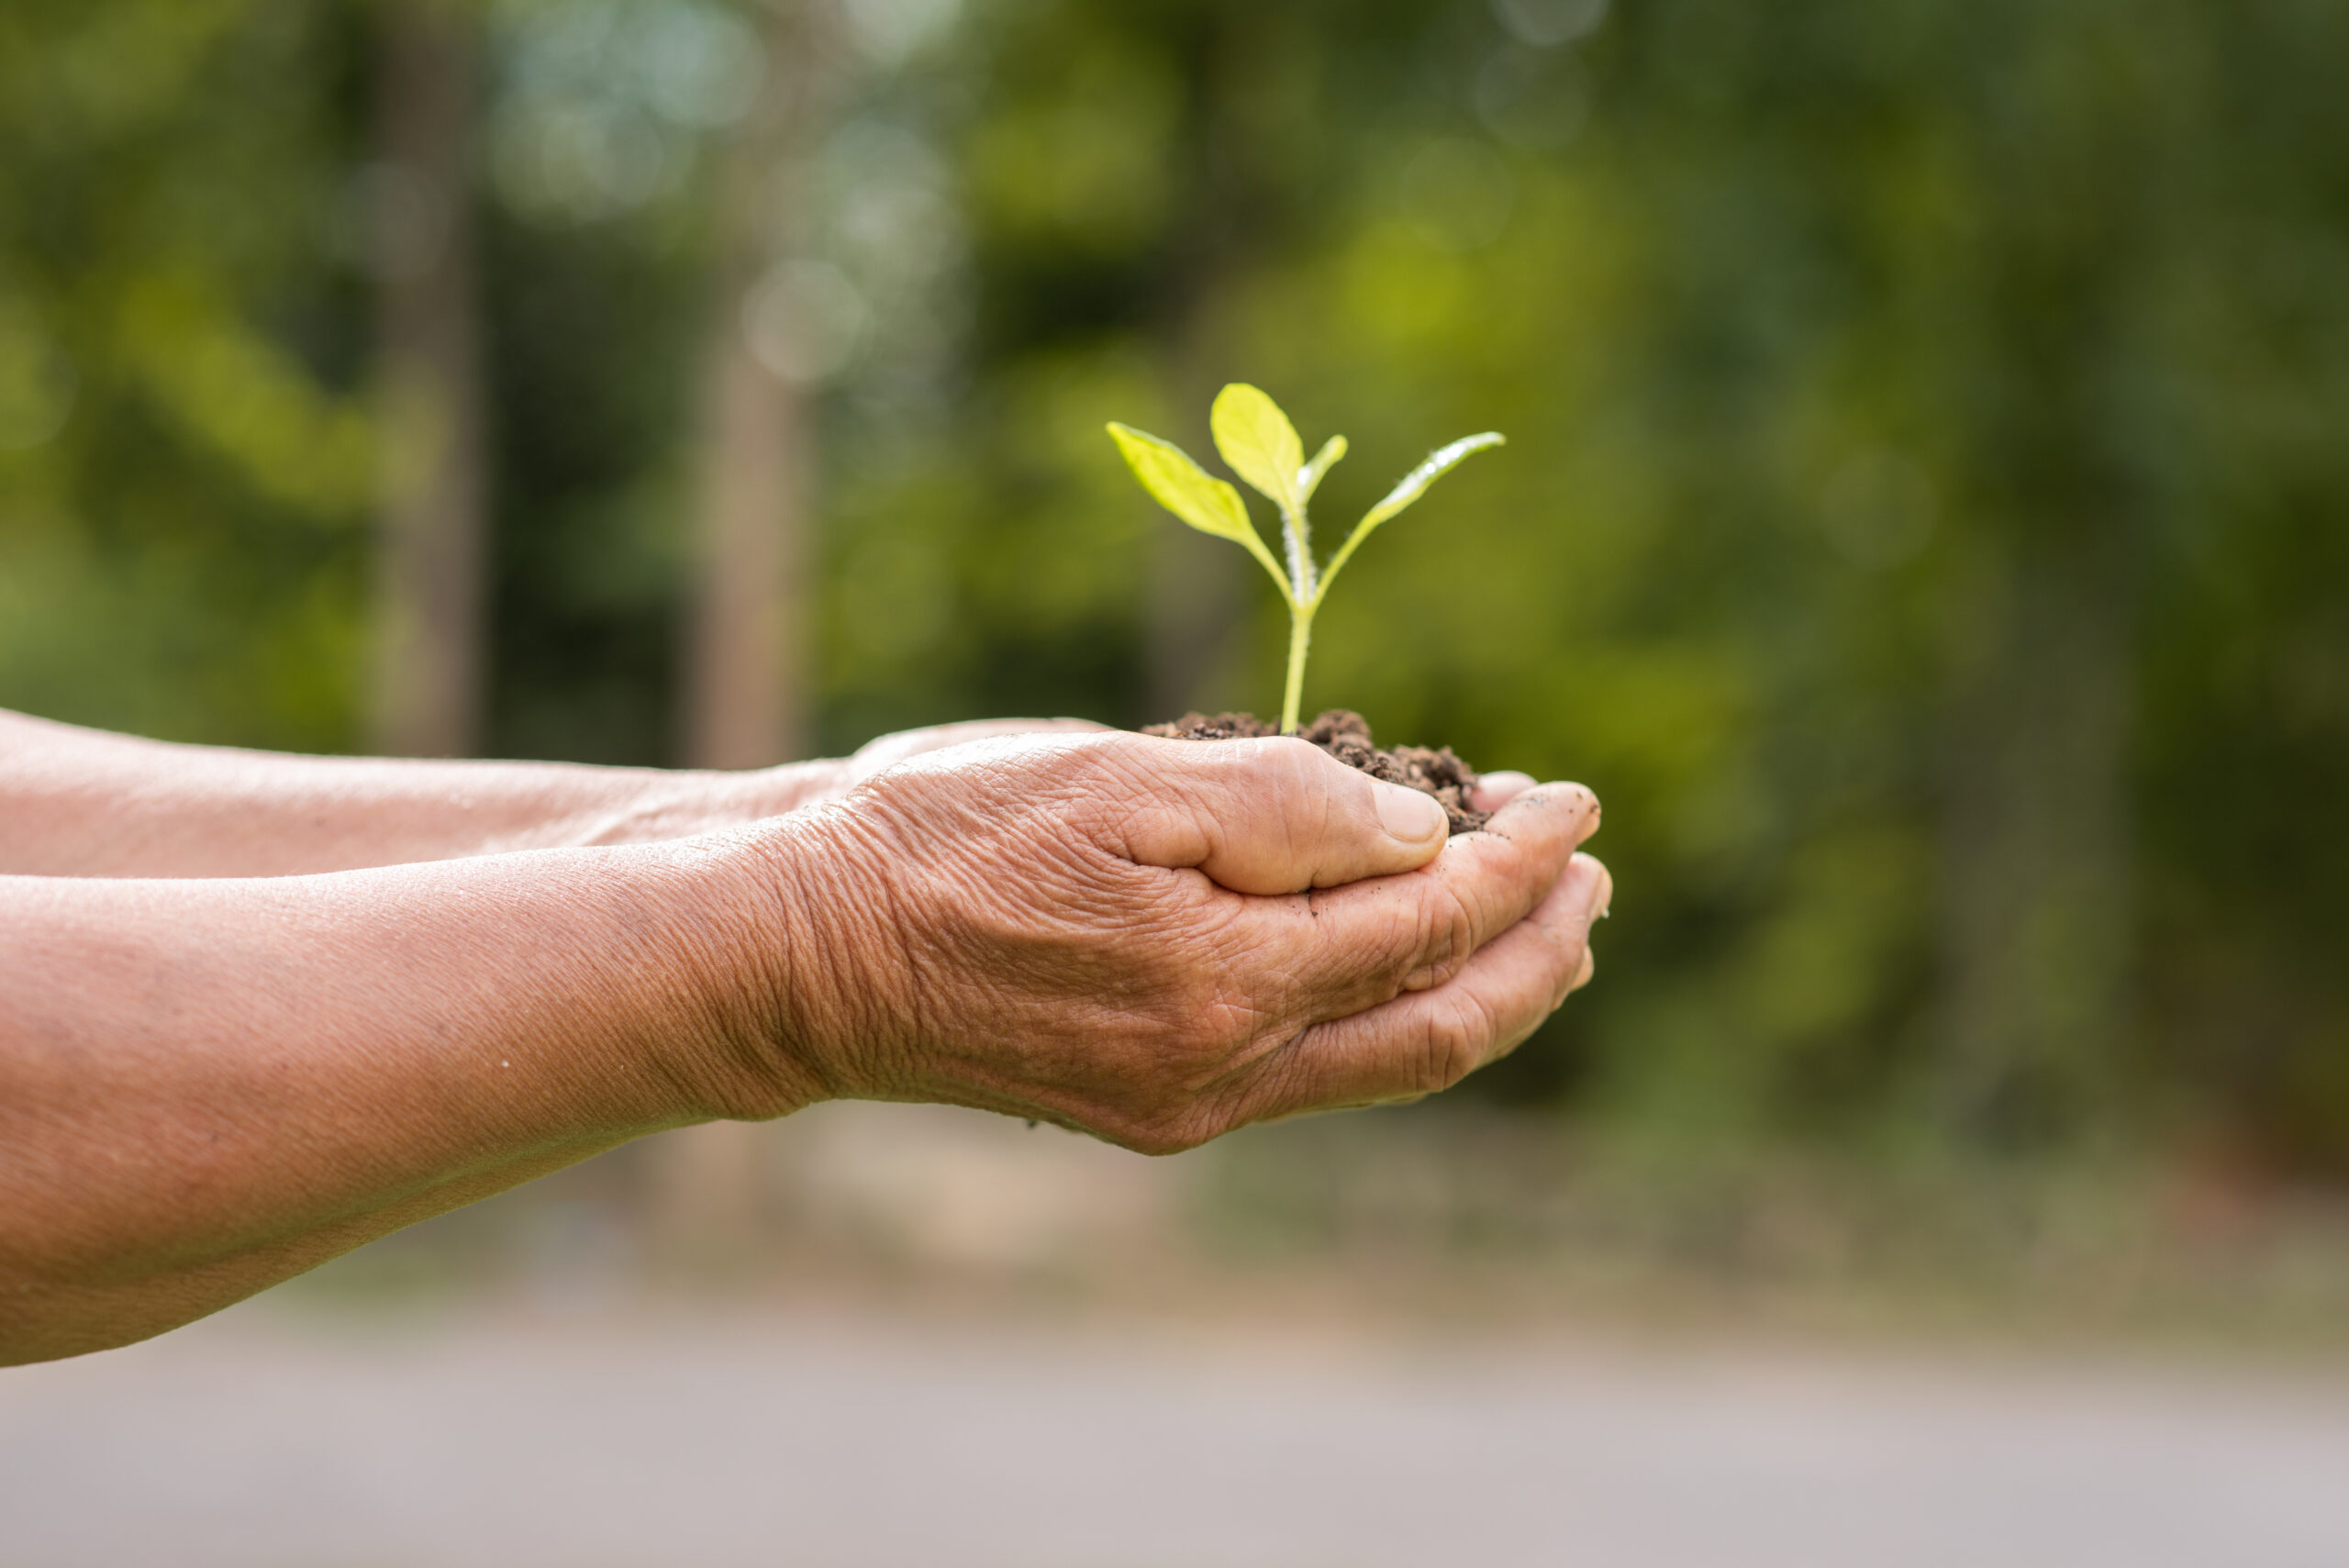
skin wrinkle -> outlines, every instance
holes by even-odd
[[[1406,977],[1404,990],[1429,990],[1450,979],[1477,945],[1478,923],[1463,897],[1448,884],[1437,884],[1420,893],[1420,922],[1415,956],[1420,959]]]
[[[1317,916],[1308,916],[1299,935],[1309,945],[1303,962],[1295,970],[1276,975],[1280,995],[1256,1004],[1276,1028],[1305,1027],[1329,1014],[1354,1011],[1384,1000],[1392,994],[1395,969],[1407,954],[1408,916],[1398,908],[1395,928],[1405,932],[1404,941],[1393,944],[1393,952],[1339,963]],[[1276,917],[1265,919],[1266,910],[1233,910],[1226,945],[1218,965],[1219,974],[1235,970],[1246,953],[1263,950],[1288,936]],[[1270,902],[1297,908],[1305,895]]]
[[[770,834],[735,834],[743,846],[748,873],[742,879],[753,915],[750,922],[751,946],[742,956],[749,1029],[771,1042],[778,1058],[787,1066],[784,1075],[806,1085],[802,1104],[841,1095],[841,1086],[826,1057],[810,1044],[824,1032],[819,1020],[841,988],[837,981],[838,958],[817,914],[834,891],[823,856],[808,851],[829,808],[821,806],[805,809],[777,824]],[[787,1097],[780,1104],[780,1115],[795,1107]]]
[[[886,1047],[891,1017],[909,1019],[924,1033],[935,1030],[925,967],[905,882],[910,848],[896,841],[886,811],[856,815],[845,805],[811,821],[811,833],[821,828],[828,841],[844,841],[850,852],[839,855],[840,865],[863,873],[864,899],[857,899],[839,874],[826,879],[822,893],[801,906],[806,918],[850,921],[823,949],[833,960],[829,995],[845,1017],[850,1038],[864,1054]],[[907,1075],[902,1064],[893,1073],[872,1062],[862,1073],[843,1073],[846,1062],[836,1061],[818,1070],[834,1095],[849,1098],[869,1084],[877,1089]],[[861,931],[869,942],[875,929],[885,938],[877,963],[870,956],[852,980],[840,977],[839,966],[861,956],[856,938]],[[867,784],[850,797],[856,806],[885,801],[887,795]],[[832,865],[833,859],[819,851],[811,858],[817,865]],[[810,1055],[821,1062],[827,1053],[811,1048]],[[895,988],[875,975],[896,977]]]
[[[1505,1042],[1505,1021],[1497,1016],[1491,1003],[1477,991],[1458,991],[1447,1018],[1453,1028],[1447,1032],[1440,1033],[1424,1087],[1431,1093],[1452,1087],[1482,1064],[1496,1042]]]
[[[749,845],[740,883],[743,909],[740,944],[732,951],[737,980],[729,992],[722,953],[710,976],[719,1040],[741,1069],[751,1093],[744,1103],[718,1102],[718,1115],[750,1120],[770,1120],[840,1093],[824,1055],[809,1046],[822,1031],[815,1020],[832,988],[824,939],[807,913],[828,887],[812,856],[795,868]]]
[[[1376,930],[1363,912],[1330,917],[1341,929],[1328,933],[1324,944],[1330,953],[1368,951],[1346,968],[1356,987],[1343,995],[1348,1012],[1382,1003],[1406,989],[1425,989],[1449,974],[1439,975],[1431,960],[1457,951],[1464,945],[1458,927],[1442,917],[1461,906],[1439,879],[1424,870],[1353,890],[1349,895],[1363,904],[1375,900]]]
[[[655,867],[648,893],[667,894],[666,907],[653,907],[647,898],[619,897],[617,917],[632,948],[649,963],[662,951],[682,973],[672,1003],[686,1018],[686,1032],[711,1042],[708,1051],[680,1059],[650,1048],[651,1041],[633,1041],[617,1054],[622,1062],[645,1063],[666,1092],[661,1097],[685,1108],[684,1120],[718,1117],[727,1107],[743,1106],[750,1097],[742,1086],[756,1080],[776,1056],[771,1044],[744,1051],[740,1031],[731,1028],[722,1001],[728,967],[721,955],[742,949],[740,933],[728,940],[719,908],[690,897],[692,879],[682,874],[686,868]]]
[[[1151,976],[1131,989],[1152,1004],[1146,1007],[1099,1004],[1103,995],[1128,993],[1114,966],[1102,961],[1119,949],[1114,940],[1100,943],[1091,954],[1072,954],[1065,941],[1022,940],[1008,945],[973,942],[956,949],[939,967],[944,971],[961,970],[978,975],[998,1009],[1013,1017],[1013,1034],[1050,1034],[1070,1057],[1070,1065],[1061,1075],[1063,1082],[1081,1082],[1092,1074],[1084,1067],[1081,1047],[1085,1039],[1054,1026],[1024,998],[1032,993],[1069,993],[1088,995],[1087,1031],[1094,1052],[1126,1051],[1124,1032],[1113,1027],[1120,1018],[1132,1018],[1151,1029],[1182,1026],[1182,1008],[1164,1006],[1165,983]],[[970,1060],[974,1051],[946,1047],[960,1060]]]
[[[868,1047],[886,1038],[880,1023],[891,1006],[909,1006],[848,977],[858,929],[840,923],[859,917],[869,928],[874,903],[892,910],[896,893],[885,856],[873,857],[874,827],[833,803],[796,813],[746,840],[763,919],[756,929],[778,934],[757,936],[748,961],[762,977],[756,991],[758,1027],[782,1065],[785,1091],[773,1106],[761,1106],[761,1117],[784,1114],[821,1098],[852,1097],[863,1079],[851,1069],[855,1050],[825,1051],[818,1042],[837,1038]],[[916,985],[919,978],[901,952],[896,971]],[[781,955],[794,951],[804,962],[785,967]],[[856,896],[860,871],[867,897]]]
[[[1240,1085],[1267,1071],[1267,1062],[1291,1050],[1312,1026],[1275,1019],[1243,1002],[1226,1001],[1221,1009],[1227,1028],[1219,1037],[1233,1042],[1219,1071],[1193,1085],[1195,1094],[1202,1095]]]

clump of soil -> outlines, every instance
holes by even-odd
[[[1337,760],[1386,781],[1415,788],[1434,797],[1445,809],[1453,834],[1473,831],[1485,827],[1490,814],[1474,810],[1469,802],[1480,776],[1447,747],[1433,750],[1419,747],[1375,748],[1367,721],[1352,710],[1326,710],[1300,729],[1300,738],[1321,747]],[[1141,733],[1163,738],[1200,740],[1264,738],[1278,735],[1279,727],[1245,713],[1225,713],[1210,717],[1194,712],[1173,723],[1147,726]]]

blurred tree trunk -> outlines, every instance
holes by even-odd
[[[750,303],[785,256],[796,217],[787,206],[823,102],[829,32],[826,0],[773,0],[766,12],[764,86],[726,150],[703,380],[698,535],[688,635],[685,753],[690,766],[726,769],[758,768],[791,760],[806,750],[807,576],[813,453],[807,394],[761,357],[748,323]],[[668,1134],[651,1150],[652,1219],[670,1259],[703,1271],[739,1257],[756,1237],[762,1209],[763,1128],[723,1121]],[[788,295],[762,298],[761,330],[790,332]]]
[[[805,746],[805,585],[811,454],[805,395],[761,359],[747,326],[748,306],[793,232],[787,203],[814,120],[825,45],[824,0],[774,0],[767,10],[765,84],[729,147],[720,200],[711,317],[704,367],[699,535],[688,656],[686,756],[695,766],[744,769],[793,759]],[[762,306],[767,313],[789,309],[788,299]]]
[[[690,633],[687,757],[692,766],[729,769],[762,767],[793,759],[805,747],[804,604],[807,443],[803,395],[763,366],[743,340],[733,313],[728,311],[706,364],[707,426],[701,446],[701,531]],[[743,289],[731,286],[725,296],[739,299]]]
[[[476,124],[476,22],[462,0],[395,0],[382,8],[377,86],[381,161],[366,183],[369,263],[375,279],[383,406],[381,507],[370,743],[379,751],[401,755],[461,756],[477,749],[482,721],[486,452],[471,194]]]
[[[2021,551],[1960,588],[1963,642],[1952,709],[1952,772],[1943,825],[1944,1093],[1953,1121],[1967,1133],[1999,1142],[2042,1143],[2096,1124],[2121,1092],[2120,1051],[2126,1033],[2133,912],[2129,758],[2134,707],[2131,573],[2118,538],[2105,536]]]
[[[1178,22],[1166,44],[1192,83],[1192,98],[1180,139],[1185,152],[1183,217],[1170,226],[1180,250],[1160,303],[1158,334],[1173,347],[1167,377],[1172,388],[1178,442],[1197,442],[1213,397],[1225,383],[1252,375],[1230,323],[1218,317],[1236,281],[1279,245],[1292,214],[1307,209],[1314,193],[1283,183],[1260,155],[1268,139],[1251,119],[1249,106],[1264,95],[1264,56],[1287,42],[1279,17],[1218,6]],[[1228,694],[1220,689],[1235,644],[1257,624],[1261,586],[1252,563],[1224,544],[1163,515],[1154,517],[1143,617],[1144,684],[1149,720],[1174,719],[1188,708],[1230,701],[1278,714],[1278,686],[1258,680]]]
[[[2113,1126],[2129,1085],[2126,1065],[2136,923],[2132,761],[2138,706],[2137,619],[2158,478],[2132,346],[2146,335],[2133,291],[2115,284],[2161,242],[2162,217],[2137,169],[2168,166],[2199,133],[2145,78],[2082,71],[2083,94],[2018,98],[2005,91],[2000,53],[1984,72],[1986,141],[1976,173],[2004,206],[2002,224],[1973,248],[1965,269],[1980,314],[1971,333],[1943,329],[1966,422],[1985,525],[1976,551],[1949,580],[1954,637],[1943,850],[1943,1102],[1956,1128],[1994,1143],[2042,1145]],[[2136,24],[2124,6],[2049,19],[2032,45],[2049,59],[2092,60]]]

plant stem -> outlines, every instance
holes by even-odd
[[[1303,506],[1293,509],[1284,506],[1281,510],[1284,541],[1293,596],[1298,602],[1310,601],[1316,596],[1319,574],[1312,554],[1309,519]]]
[[[1312,603],[1292,604],[1292,628],[1281,729],[1283,735],[1296,734],[1299,728],[1299,713],[1303,678],[1309,646],[1311,623],[1316,605]]]
[[[1289,564],[1292,629],[1281,730],[1283,736],[1298,731],[1302,682],[1309,647],[1311,622],[1319,601],[1319,576],[1310,547],[1310,526],[1304,506],[1281,508],[1284,538]]]

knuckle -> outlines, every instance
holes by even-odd
[[[1470,900],[1456,886],[1431,878],[1419,902],[1413,969],[1429,969],[1437,982],[1448,977],[1475,951],[1477,922]]]
[[[1481,1062],[1494,1034],[1491,1018],[1480,1003],[1462,997],[1431,1014],[1420,1042],[1419,1058],[1415,1064],[1411,1086],[1422,1095],[1438,1092],[1454,1086]]]
[[[1295,736],[1280,736],[1263,740],[1259,753],[1265,764],[1285,782],[1308,787],[1317,785],[1323,777],[1321,771],[1328,760],[1325,752],[1310,742]]]
[[[1189,1015],[1188,1042],[1198,1054],[1219,1062],[1245,1052],[1258,1033],[1259,1020],[1253,1009],[1219,994],[1208,1005]]]
[[[1284,813],[1311,822],[1318,828],[1328,828],[1344,813],[1344,804],[1331,785],[1331,759],[1313,743],[1294,736],[1275,738],[1260,742],[1260,764],[1276,793]]]

